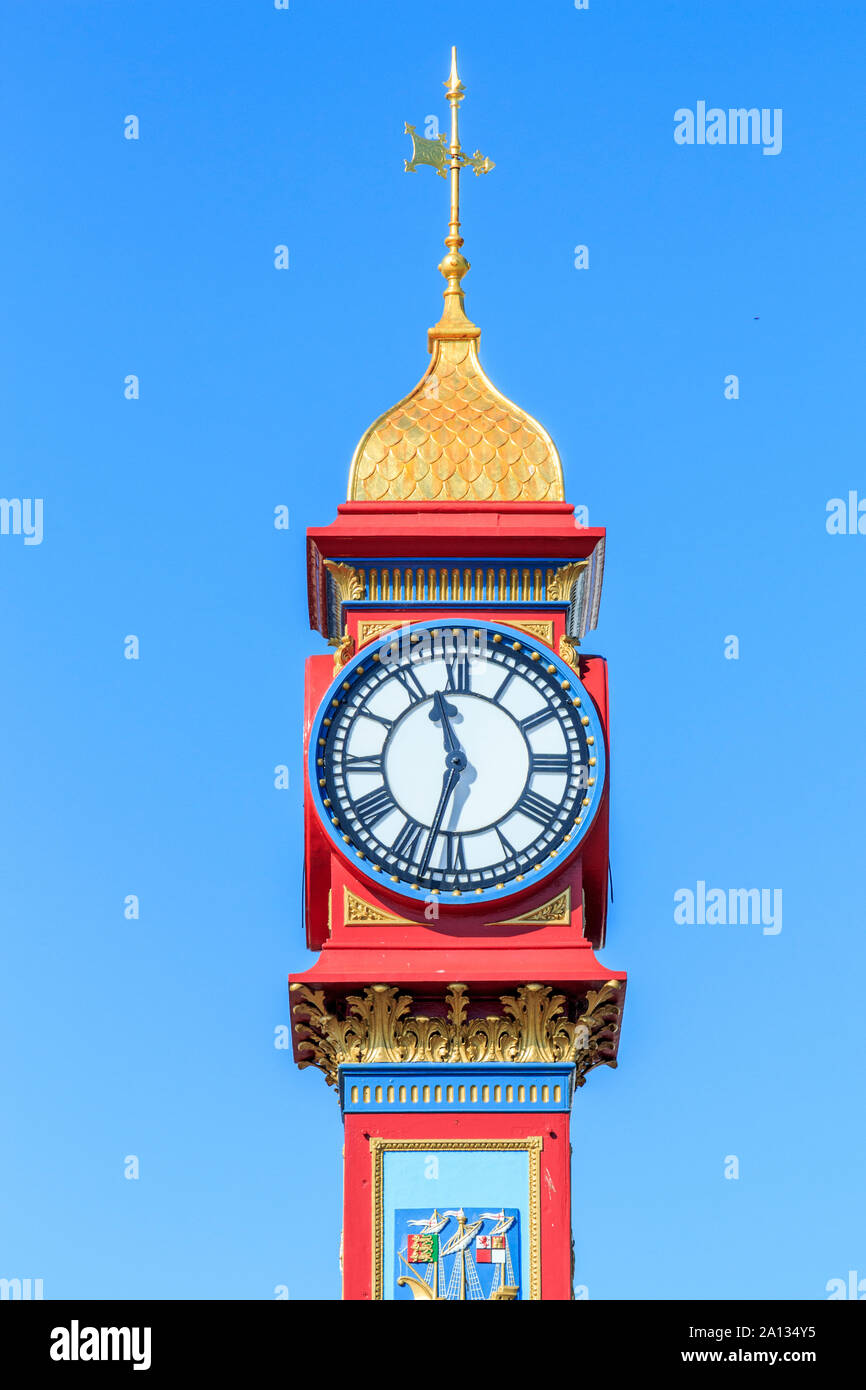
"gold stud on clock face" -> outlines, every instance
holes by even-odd
[[[564,676],[585,695],[573,673],[547,651],[542,662],[530,638],[516,639],[508,628],[422,625],[379,643],[378,661],[352,662],[341,672],[342,697],[333,708],[331,691],[322,704],[332,723],[323,727],[326,794],[341,837],[363,854],[360,870],[384,870],[402,893],[423,899],[431,893],[472,894],[474,901],[521,889],[561,865],[562,852],[570,852],[591,823],[603,780],[595,768],[594,787],[589,787],[589,739],[599,726],[590,700],[576,710],[571,689],[563,689]],[[575,834],[575,818],[582,810],[581,829]]]

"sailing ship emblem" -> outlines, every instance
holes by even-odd
[[[425,1301],[509,1301],[520,1299],[519,1212],[513,1209],[490,1211],[460,1208],[444,1211],[399,1210],[395,1212],[396,1268],[396,1297]]]

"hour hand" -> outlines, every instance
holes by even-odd
[[[455,706],[444,699],[441,691],[435,691],[433,698],[433,706],[429,715],[430,721],[442,723],[446,751],[453,752],[458,750],[459,744],[450,723],[449,716],[456,717],[459,712]]]

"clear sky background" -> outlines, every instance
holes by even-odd
[[[301,916],[302,660],[324,644],[307,630],[303,531],[333,520],[356,441],[370,420],[414,385],[426,366],[426,328],[439,316],[448,188],[428,168],[404,177],[405,122],[444,117],[450,44],[459,44],[464,142],[496,160],[489,178],[463,180],[468,312],[483,328],[482,359],[494,382],[547,425],[564,458],[568,496],[609,532],[600,626],[583,645],[610,659],[614,903],[602,961],[631,975],[618,1070],[594,1071],[574,1106],[576,1277],[593,1298],[824,1298],[827,1280],[865,1271],[863,1013],[864,537],[827,535],[827,500],[866,490],[863,412],[863,10],[853,4],[734,0],[724,5],[555,0],[424,5],[294,0],[286,13],[267,0],[68,0],[6,7],[2,91],[2,496],[45,499],[43,544],[1,535],[2,676],[0,1276],[43,1278],[45,1297],[202,1298],[339,1298],[341,1131],[338,1105],[317,1071],[299,1072],[273,1038],[287,1018],[286,973],[308,967]],[[675,145],[674,111],[697,104],[783,108],[783,150]],[[697,884],[783,889],[783,928],[675,925],[674,892]],[[291,790],[273,789],[277,763],[292,767]],[[278,504],[291,506],[291,530],[273,529]],[[123,659],[126,635],[140,637],[140,661]],[[140,117],[140,140],[123,139],[126,115]],[[140,896],[140,920],[124,919],[126,895]],[[140,400],[123,399],[129,373],[140,376]],[[575,245],[589,246],[589,270],[574,270]],[[273,267],[279,243],[290,246],[290,270]],[[124,1178],[125,1156],[139,1156],[140,1179]],[[725,400],[724,377],[734,373],[741,398]],[[724,659],[726,636],[739,637],[739,660]],[[724,1179],[726,1156],[739,1158],[739,1180]]]

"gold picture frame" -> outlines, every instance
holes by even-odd
[[[486,1140],[435,1139],[429,1140],[403,1140],[374,1136],[369,1139],[372,1162],[372,1301],[384,1301],[384,1155],[388,1152],[480,1151],[524,1151],[528,1153],[529,1185],[528,1199],[529,1221],[529,1301],[541,1301],[540,1224],[540,1157],[544,1141],[540,1135],[514,1139]]]

